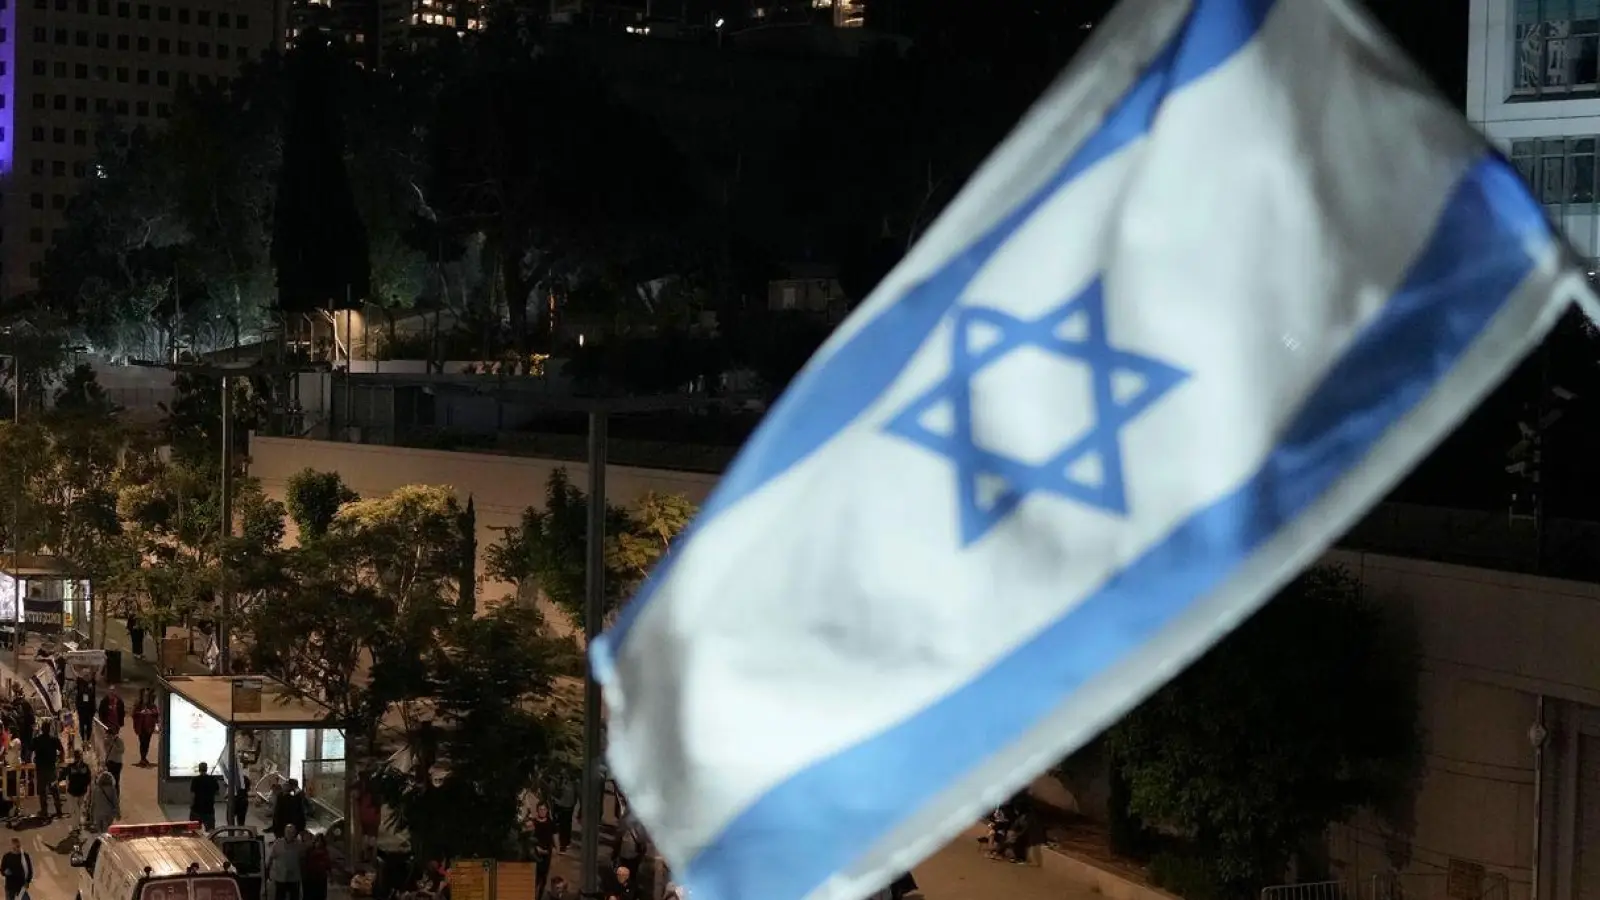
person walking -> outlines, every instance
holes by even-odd
[[[332,871],[332,860],[325,835],[319,834],[314,836],[310,845],[306,850],[303,858],[301,900],[327,900],[329,879]]]
[[[265,866],[267,876],[273,887],[270,900],[301,900],[300,892],[302,879],[303,848],[299,840],[299,831],[292,825],[287,825],[283,831],[282,837],[274,841],[268,851]]]
[[[242,784],[232,789],[229,800],[227,816],[227,821],[230,826],[245,826],[248,815],[250,794],[252,787],[252,782],[248,775],[240,773]]]
[[[88,806],[89,825],[93,834],[105,833],[121,815],[120,806],[120,792],[115,779],[109,770],[102,770],[97,776],[89,797]]]
[[[113,732],[108,735],[105,748],[105,768],[111,775],[116,785],[120,790],[120,777],[124,766],[125,748],[125,742],[120,732]]]
[[[0,860],[0,876],[3,880],[6,900],[17,900],[32,881],[34,872],[31,856],[22,849],[20,839],[13,837],[8,852]]]
[[[82,751],[74,751],[72,760],[63,770],[71,815],[71,826],[73,831],[79,831],[85,818],[86,801],[93,779],[93,772],[84,760]]]
[[[202,762],[198,766],[198,774],[193,777],[190,785],[191,799],[190,818],[200,822],[205,831],[209,832],[215,829],[215,804],[219,791],[218,779],[209,773],[207,764]]]
[[[156,733],[160,720],[160,713],[155,701],[154,690],[145,689],[140,692],[139,700],[133,712],[133,724],[139,748],[139,767],[149,767],[151,764],[148,758],[152,737]]]
[[[61,741],[55,736],[53,726],[47,721],[32,742],[32,752],[36,773],[36,788],[40,806],[40,817],[49,818],[48,803],[53,796],[57,816],[63,815],[63,802],[58,782],[57,769],[64,752]]]

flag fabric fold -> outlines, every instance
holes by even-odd
[[[609,764],[637,816],[696,900],[858,900],[928,855],[1055,761],[1087,742],[1235,627],[1372,505],[1476,404],[1587,288],[1541,210],[1512,171],[1348,0],[1127,0],[899,266],[818,353],[749,442],[686,537],[591,655],[609,709]]]

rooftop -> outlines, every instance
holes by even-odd
[[[26,579],[33,578],[68,578],[70,574],[64,563],[54,556],[34,554],[19,554],[14,565],[12,556],[8,553],[0,553],[0,574]]]
[[[257,675],[235,677],[191,675],[162,678],[162,685],[223,723],[258,728],[297,728],[322,726],[329,720],[332,711],[322,704],[295,694],[287,685],[273,678]],[[251,681],[261,684],[260,712],[235,711],[233,686],[236,681]]]

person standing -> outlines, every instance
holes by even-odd
[[[126,707],[115,686],[109,686],[106,696],[100,701],[97,710],[97,717],[100,723],[106,728],[108,734],[120,734],[126,719]]]
[[[81,751],[74,751],[72,760],[65,768],[63,772],[66,782],[66,789],[71,810],[71,827],[75,832],[79,829],[85,817],[86,800],[93,780],[93,773],[84,759]]]
[[[133,712],[133,726],[138,742],[140,767],[147,767],[151,765],[148,758],[152,737],[156,733],[160,720],[160,713],[155,701],[154,690],[145,688],[140,694],[139,700]]]
[[[144,643],[146,632],[142,622],[136,615],[129,615],[127,625],[132,652],[134,656],[142,659],[144,654]]]
[[[92,738],[94,717],[97,710],[96,698],[96,687],[92,678],[82,676],[76,680],[74,694],[79,736],[80,740],[84,745],[88,745]]]
[[[16,900],[32,881],[34,872],[31,856],[22,849],[20,839],[13,837],[9,851],[0,859],[0,876],[3,880],[6,900]]]
[[[116,785],[120,791],[120,777],[124,766],[125,748],[125,742],[120,732],[113,732],[108,735],[105,750],[105,768],[111,775]]]
[[[218,779],[209,773],[207,763],[199,763],[198,774],[192,778],[190,787],[191,797],[190,818],[200,822],[205,831],[209,832],[215,829],[215,804],[219,790]]]
[[[555,825],[558,850],[563,853],[569,851],[572,841],[574,811],[577,805],[577,786],[575,780],[568,774],[563,776],[555,791],[552,806],[552,815]]]
[[[632,871],[624,866],[619,866],[614,870],[607,895],[615,896],[619,900],[643,900],[637,881],[632,877]]]
[[[532,837],[532,847],[535,866],[535,897],[540,896],[543,892],[550,873],[555,848],[556,834],[556,826],[550,814],[549,807],[543,803],[538,803],[528,827]]]
[[[628,820],[619,822],[616,837],[612,847],[612,856],[617,865],[637,875],[641,873],[643,861],[647,851],[647,841],[637,823]]]
[[[363,840],[362,857],[364,861],[375,860],[379,833],[381,826],[381,801],[377,795],[370,778],[363,776],[358,785],[357,802],[358,816]]]
[[[33,761],[36,769],[37,793],[39,800],[41,817],[49,818],[48,803],[53,796],[57,816],[63,815],[63,802],[58,783],[57,769],[64,752],[61,741],[53,734],[53,727],[47,722],[32,742]]]
[[[298,830],[291,824],[284,828],[282,837],[274,841],[268,851],[265,867],[268,878],[273,885],[272,900],[301,900],[300,892],[302,879],[303,849],[300,843]]]
[[[302,870],[302,893],[301,900],[327,900],[329,879],[332,869],[332,860],[325,835],[317,834],[304,854]]]
[[[32,705],[24,695],[19,694],[16,699],[17,738],[21,741],[22,759],[24,763],[30,762],[32,758],[32,744],[35,734],[36,718]]]
[[[283,785],[275,800],[269,829],[275,837],[283,837],[291,826],[298,833],[304,831],[307,819],[306,808],[306,800],[295,779],[288,779]]]
[[[120,799],[118,786],[110,771],[102,770],[97,776],[89,797],[88,808],[89,823],[92,833],[98,834],[106,832],[120,816]]]

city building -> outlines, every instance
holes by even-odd
[[[92,172],[96,128],[110,117],[127,126],[159,127],[170,114],[176,90],[186,85],[226,84],[242,64],[276,47],[282,8],[273,0],[11,0],[0,4],[0,178],[0,296],[10,296],[35,288],[47,248],[62,225],[69,198]]]
[[[320,30],[360,64],[375,68],[383,66],[387,55],[414,49],[444,35],[464,36],[467,32],[480,30],[484,24],[483,8],[486,4],[473,0],[295,0],[289,11],[284,36],[285,44],[291,44],[303,31],[313,28]]]
[[[1600,0],[1470,0],[1467,115],[1513,161],[1551,214],[1565,229],[1576,251],[1591,260],[1600,259],[1600,229],[1596,213],[1596,146],[1600,128]]]

